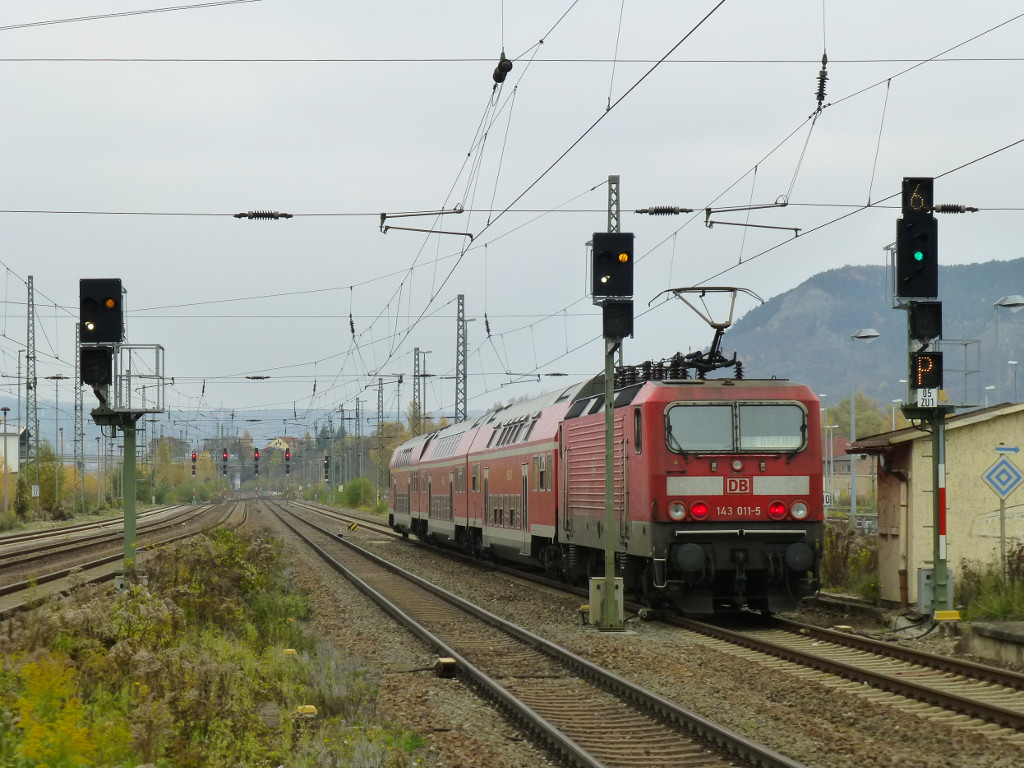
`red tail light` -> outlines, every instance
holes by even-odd
[[[774,501],[770,503],[768,510],[769,516],[774,520],[782,520],[786,515],[786,509],[785,504],[780,501]]]
[[[709,513],[709,508],[706,502],[698,501],[691,504],[690,513],[691,517],[696,520],[703,520],[707,518]]]

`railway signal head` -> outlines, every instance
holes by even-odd
[[[111,347],[82,347],[80,351],[80,378],[82,383],[95,387],[112,384],[112,365],[113,353]]]
[[[259,451],[256,447],[254,450],[254,460],[258,461],[260,457]]]
[[[329,457],[325,456],[324,459],[324,477],[325,481],[329,479]]]
[[[290,461],[291,457],[290,449],[286,449],[285,456],[285,461],[288,462]]]
[[[942,333],[942,303],[938,301],[922,301],[910,303],[908,313],[909,335],[911,339],[924,340],[929,340],[941,337]]]
[[[941,352],[917,352],[911,354],[910,365],[910,385],[912,389],[941,389],[943,385],[943,365]]]
[[[594,234],[592,244],[592,294],[595,300],[608,297],[628,298],[633,296],[633,266],[634,256],[633,251],[634,237],[633,233],[607,232]]]
[[[120,343],[124,339],[123,320],[122,293],[121,279],[80,279],[80,342],[88,344],[95,343]]]
[[[897,221],[896,282],[896,295],[903,298],[935,298],[938,294],[938,274],[937,221],[933,218],[909,220],[905,218]]]
[[[197,459],[197,452],[193,451],[191,455],[191,460],[193,464],[196,463]]]

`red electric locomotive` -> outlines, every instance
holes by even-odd
[[[669,605],[689,614],[704,614],[748,608],[768,612],[787,611],[818,588],[823,536],[822,442],[818,399],[808,387],[783,380],[743,380],[739,363],[719,355],[720,327],[710,351],[620,370],[614,398],[614,488],[616,568],[628,592],[641,595],[651,605]],[[476,554],[541,567],[574,583],[603,573],[605,538],[605,428],[603,375],[411,440],[396,449],[391,462],[390,524],[397,530]],[[704,379],[711,370],[735,366],[736,379]]]
[[[823,533],[821,439],[818,401],[808,387],[781,380],[686,379],[641,382],[618,390],[615,397],[615,510],[618,523],[616,567],[628,590],[643,594],[650,603],[668,603],[685,612],[703,614],[743,607],[775,612],[789,609],[817,588]],[[392,461],[391,524],[398,530],[476,553],[543,567],[574,581],[602,573],[604,545],[604,400],[602,377],[486,414],[480,418],[415,438],[396,449]]]

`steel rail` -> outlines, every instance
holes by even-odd
[[[438,651],[458,660],[460,672],[470,677],[474,683],[506,707],[575,765],[605,768],[605,764],[597,761],[577,744],[498,684],[443,641],[408,615],[330,555],[273,508],[278,507],[281,511],[326,535],[334,542],[358,554],[372,563],[402,578],[568,667],[578,676],[591,682],[625,702],[670,725],[687,731],[693,738],[718,749],[726,759],[741,759],[758,768],[801,768],[801,764],[676,704],[590,662],[545,639],[506,621],[498,616],[399,567],[337,535],[299,516],[279,503],[263,501],[291,531],[305,542],[329,565],[348,579],[362,592],[379,604],[389,614]]]

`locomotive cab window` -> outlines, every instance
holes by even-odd
[[[807,423],[805,410],[796,403],[749,403],[680,404],[669,406],[665,419],[667,448],[677,453],[698,452],[730,452],[783,453],[801,450],[806,444]]]
[[[739,420],[740,450],[761,451],[799,451],[805,443],[806,423],[803,409],[793,404],[739,405]]]
[[[728,404],[702,405],[677,405],[669,408],[666,418],[666,436],[668,447],[677,452],[718,451],[734,451],[733,421],[732,406]]]

